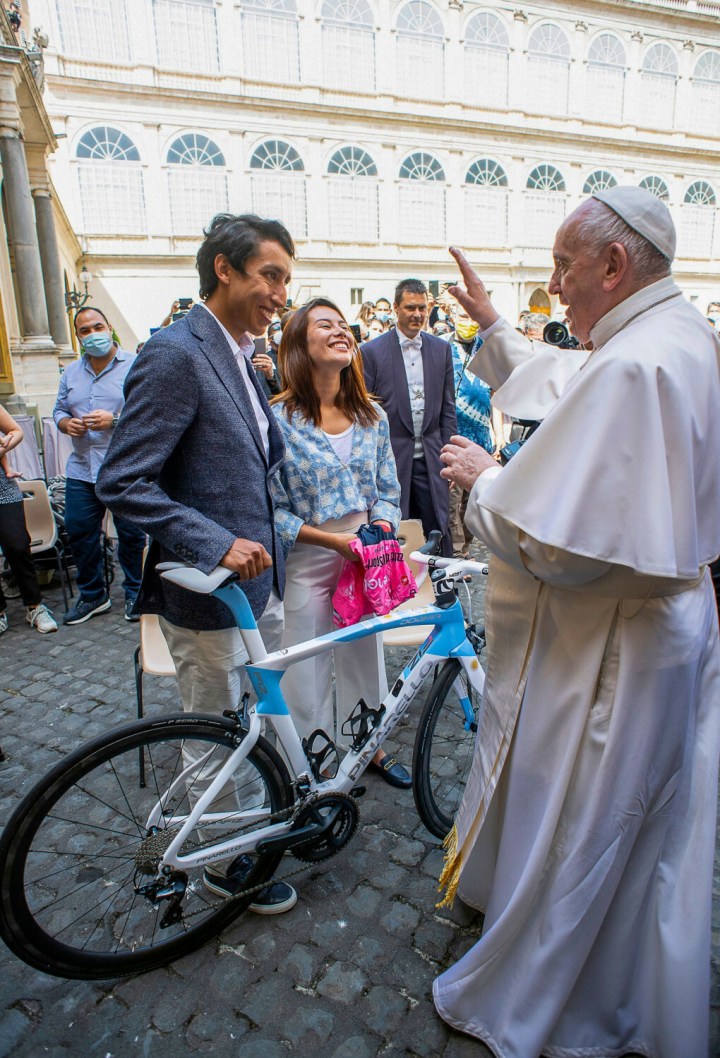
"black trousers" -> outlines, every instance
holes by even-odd
[[[35,569],[30,550],[30,538],[26,527],[23,501],[0,504],[0,545],[20,591],[24,606],[37,606],[42,600]],[[4,612],[6,600],[0,584],[0,612]]]
[[[452,557],[453,551],[451,534],[448,522],[443,525],[439,524],[434,505],[426,463],[424,459],[413,459],[409,506],[409,518],[421,520],[424,534],[427,538],[431,530],[439,530],[442,535],[442,545],[441,554],[445,557]],[[443,485],[448,488],[447,484],[443,480]]]

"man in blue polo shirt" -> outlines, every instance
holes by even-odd
[[[68,461],[65,503],[65,526],[76,562],[79,600],[64,617],[64,624],[79,624],[110,609],[111,604],[105,585],[101,544],[101,531],[106,508],[96,496],[95,483],[124,403],[123,388],[126,376],[136,358],[135,354],[122,350],[114,340],[111,324],[99,309],[87,307],[79,310],[75,317],[75,329],[83,350],[82,356],[67,367],[62,376],[53,415],[58,429],[72,438],[73,452]],[[139,619],[131,614],[140,585],[145,534],[131,523],[116,516],[115,525],[118,536],[118,558],[124,574],[125,618],[130,621]]]

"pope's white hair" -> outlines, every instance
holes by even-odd
[[[655,278],[660,279],[671,274],[671,260],[643,236],[627,225],[627,223],[602,202],[592,199],[583,205],[585,206],[577,220],[576,237],[585,249],[597,254],[611,243],[617,242],[624,246],[632,266],[637,275],[644,279]]]

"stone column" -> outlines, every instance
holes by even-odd
[[[48,189],[37,188],[32,191],[34,201],[37,231],[50,333],[54,342],[58,345],[70,345],[67,317],[64,301],[64,287],[61,269],[51,194]]]
[[[6,196],[8,228],[14,255],[23,338],[42,338],[44,342],[49,341],[49,328],[39,247],[27,165],[23,144],[16,130],[4,127],[0,131],[0,159],[2,163],[4,188]]]

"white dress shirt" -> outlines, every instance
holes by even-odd
[[[422,433],[425,406],[424,375],[422,357],[422,339],[419,333],[414,339],[407,336],[396,326],[396,332],[400,345],[403,357],[408,386],[414,433],[415,438],[414,459],[423,458]]]
[[[258,392],[249,374],[254,369],[250,361],[255,351],[254,341],[247,332],[243,335],[239,344],[214,313],[209,308],[206,304],[201,302],[203,306],[217,322],[227,340],[247,389],[260,433],[264,448],[266,460],[269,460],[269,421],[260,401]]]

